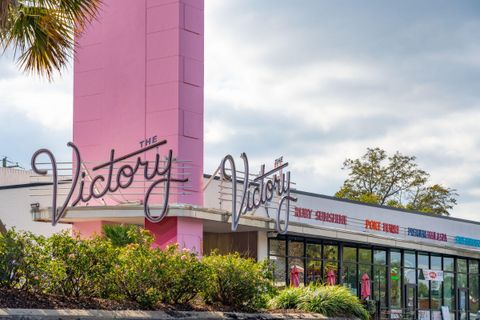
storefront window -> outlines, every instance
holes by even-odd
[[[306,282],[309,283],[321,283],[322,281],[321,265],[321,261],[319,260],[309,260],[311,259],[307,260],[307,267]]]
[[[479,269],[478,261],[474,260],[469,260],[469,273],[478,273]]]
[[[372,250],[370,249],[359,248],[359,263],[367,264],[371,264],[372,258]]]
[[[431,269],[436,270],[442,270],[442,258],[439,256],[431,256]]]
[[[419,254],[418,257],[418,265],[417,267],[421,269],[428,269],[429,267],[429,256],[426,254]]]
[[[332,271],[335,276],[335,281],[337,284],[339,280],[338,277],[338,266],[337,262],[329,261],[324,261],[324,275],[323,280],[326,284],[327,280],[328,274],[331,270]]]
[[[303,242],[295,241],[289,241],[288,246],[288,256],[299,257],[303,257],[304,255],[304,244]]]
[[[423,309],[425,310],[430,308],[429,303],[429,281],[427,280],[419,280],[418,283],[418,293],[417,291],[418,297],[418,307],[419,309]],[[420,269],[419,272],[423,272]]]
[[[441,305],[442,289],[442,282],[440,281],[431,281],[430,285],[431,287],[431,309],[434,310],[440,310]]]
[[[469,297],[470,319],[475,319],[476,315],[479,310],[479,281],[478,274],[476,273],[471,273],[469,276],[469,289],[470,287]]]
[[[405,268],[404,271],[404,283],[407,284],[415,284],[416,282],[416,270],[414,269]]]
[[[385,266],[376,265],[374,266],[373,283],[373,292],[372,292],[374,300],[380,301],[380,305],[382,308],[386,306],[386,302],[387,274],[387,270]]]
[[[444,257],[443,260],[444,271],[454,271],[454,259],[450,257]]]
[[[466,259],[457,259],[457,272],[463,273],[467,273],[467,263]]]
[[[307,243],[307,250],[306,248],[307,257],[311,259],[321,259],[321,244]]]
[[[382,250],[375,250],[374,253],[374,264],[381,265],[386,265],[386,251]]]
[[[286,252],[285,240],[269,239],[270,246],[270,250],[269,254],[272,255],[280,256],[284,256]]]
[[[460,288],[466,288],[468,287],[467,282],[467,274],[462,273],[458,273],[457,276],[457,287]]]
[[[344,247],[343,250],[343,261],[345,261],[356,262],[357,258],[356,254],[357,250],[356,248],[352,247]]]
[[[391,308],[401,308],[401,287],[400,270],[401,255],[399,251],[393,251],[393,249],[390,253],[390,263],[391,261],[390,270],[390,304]]]
[[[416,268],[416,263],[415,254],[416,253],[412,252],[405,251],[404,254],[404,267],[411,268]]]
[[[304,284],[304,260],[300,258],[288,258],[289,282],[290,285],[297,286],[303,286]]]
[[[345,262],[343,266],[343,285],[348,288],[349,288],[352,293],[352,294],[357,295],[358,293],[358,288],[356,263],[352,262]]]
[[[270,260],[273,268],[274,280],[276,285],[279,286],[285,286],[285,280],[286,276],[285,272],[286,268],[285,257],[270,256]]]
[[[338,247],[335,245],[324,245],[323,250],[323,258],[326,260],[337,260],[338,256]]]
[[[443,281],[444,289],[444,305],[449,307],[449,308],[452,313],[455,309],[455,301],[454,280],[454,274],[449,272],[445,272],[444,275],[444,283]]]

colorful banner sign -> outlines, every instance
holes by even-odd
[[[443,233],[439,233],[437,232],[419,229],[413,228],[408,228],[407,234],[409,236],[434,240],[447,242],[447,234]]]
[[[422,269],[423,278],[424,280],[435,281],[443,281],[444,275],[443,271],[439,270],[436,270]]]
[[[458,244],[467,246],[478,247],[480,248],[480,239],[468,238],[469,237],[456,236],[454,241],[455,241],[456,244]]]
[[[369,219],[365,220],[365,229],[368,229],[373,230],[387,232],[385,233],[399,234],[399,227],[398,225],[386,223],[374,220],[367,220]]]
[[[319,210],[314,211],[314,210],[306,208],[296,207],[294,212],[294,216],[302,218],[311,219],[338,224],[347,225],[347,216],[345,215],[333,213],[326,212]]]

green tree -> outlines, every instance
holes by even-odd
[[[51,79],[54,71],[60,71],[67,66],[73,52],[75,41],[75,37],[79,36],[87,24],[94,19],[100,7],[101,0],[0,0],[0,44],[4,50],[11,48],[18,57],[17,62],[22,70],[28,73],[35,73]]]
[[[417,166],[415,156],[405,156],[398,152],[390,156],[383,150],[379,148],[368,148],[366,153],[360,159],[346,159],[343,164],[343,169],[349,171],[348,176],[340,190],[335,193],[336,197],[364,202],[414,210],[424,212],[442,215],[449,215],[449,211],[456,205],[456,190],[438,184],[428,185],[429,174]]]

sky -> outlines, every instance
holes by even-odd
[[[275,158],[282,156],[290,163],[292,178],[298,189],[332,196],[344,182],[347,173],[341,169],[344,159],[361,157],[368,147],[380,147],[391,153],[398,152],[416,156],[418,165],[431,174],[430,180],[458,190],[458,204],[451,212],[452,216],[480,221],[480,2],[476,0],[453,1],[433,0],[418,1],[292,0],[205,0],[205,173],[212,173],[225,153],[238,157],[242,151],[248,153],[252,170],[257,170],[263,162],[270,168]],[[68,151],[65,145],[72,137],[72,98],[73,75],[71,67],[52,83],[19,73],[11,55],[0,56],[0,156],[7,156],[28,168],[31,154],[40,147],[47,147],[68,159]]]

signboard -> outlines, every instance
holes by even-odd
[[[254,211],[263,206],[269,216],[269,208],[275,197],[279,198],[274,218],[276,231],[281,234],[287,234],[290,215],[290,202],[296,202],[298,199],[290,195],[291,188],[290,171],[282,172],[288,165],[288,163],[282,163],[283,159],[277,160],[273,169],[265,172],[265,164],[261,165],[259,173],[253,178],[250,177],[250,172],[248,158],[246,154],[242,153],[240,157],[243,161],[243,167],[241,171],[237,171],[237,167],[235,161],[231,155],[224,156],[219,168],[222,181],[227,181],[231,182],[231,204],[232,222],[231,227],[232,231],[236,231],[241,216]],[[282,218],[281,219],[282,211],[284,212],[284,227],[281,226]],[[238,176],[242,174],[241,178]]]
[[[58,206],[57,202],[59,187],[59,170],[57,162],[52,152],[47,149],[41,149],[35,152],[31,160],[32,171],[40,175],[48,175],[48,170],[39,168],[37,161],[39,156],[46,155],[50,162],[53,181],[52,204],[52,223],[54,227],[64,215],[69,205],[73,207],[81,203],[86,203],[92,199],[100,199],[108,193],[113,193],[121,189],[128,189],[137,178],[137,172],[142,176],[142,182],[151,182],[144,196],[143,204],[145,217],[152,222],[159,222],[165,217],[168,211],[168,206],[171,184],[188,182],[188,178],[177,178],[172,175],[172,165],[173,157],[171,148],[166,159],[161,160],[158,149],[152,161],[143,158],[146,152],[166,144],[168,140],[162,140],[127,154],[118,156],[113,148],[110,153],[110,160],[88,169],[83,165],[80,151],[72,141],[67,144],[73,151],[72,184],[62,205]],[[158,216],[152,216],[149,206],[150,194],[161,183],[164,191],[161,211]]]
[[[443,271],[439,270],[436,270],[422,269],[423,278],[424,280],[435,281],[443,281],[444,275]]]

